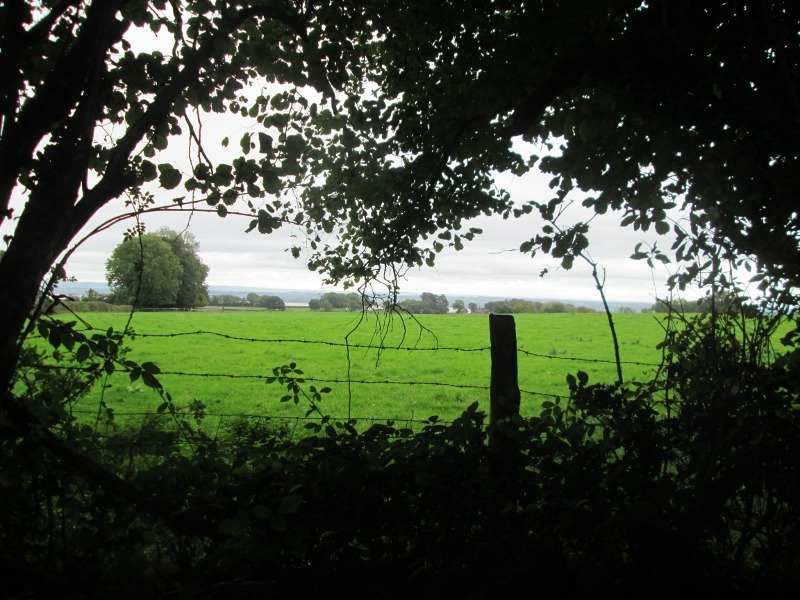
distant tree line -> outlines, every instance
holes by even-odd
[[[58,302],[51,302],[49,311],[55,313],[61,313],[68,310],[76,312],[127,312],[131,310],[131,305],[113,303],[112,294],[103,294],[93,289],[89,289],[78,297],[58,298]]]
[[[449,304],[445,295],[438,295],[424,291],[421,295],[421,300],[415,300],[411,299],[402,301],[399,306],[406,311],[412,314],[444,314],[448,312],[449,308]],[[463,301],[461,305],[463,308]]]
[[[577,307],[572,304],[558,301],[539,302],[520,299],[510,299],[506,300],[492,301],[485,303],[484,311],[500,314],[554,313],[592,313],[597,311],[590,308],[581,306]]]
[[[252,292],[243,297],[231,294],[223,294],[210,296],[208,304],[211,306],[232,307],[254,307],[263,308],[269,310],[275,310],[282,311],[287,309],[284,300],[278,296],[270,295],[262,295]]]
[[[411,314],[446,314],[451,311],[460,314],[474,313],[520,314],[531,313],[595,313],[594,309],[558,301],[550,301],[544,302],[519,299],[510,299],[486,302],[482,308],[475,302],[466,303],[460,299],[453,300],[452,306],[445,295],[423,292],[419,299],[403,299],[398,304],[399,308]],[[309,301],[309,308],[313,311],[362,311],[364,299],[360,294],[353,292],[349,293],[327,292],[320,297]]]
[[[313,311],[321,311],[325,312],[338,311],[343,311],[350,312],[361,311],[364,304],[364,300],[362,296],[355,292],[345,293],[331,292],[327,292],[317,299],[313,299],[309,301],[309,308]]]
[[[745,298],[731,294],[720,293],[693,300],[680,299],[670,300],[659,299],[649,309],[645,309],[641,312],[662,313],[674,312],[685,313],[709,314],[713,312],[733,315],[743,313],[752,316],[758,313],[758,309]]]
[[[90,288],[78,298],[60,300],[73,310],[81,312],[117,312],[130,310],[131,305],[117,304],[114,293],[104,294]],[[235,307],[255,307],[281,311],[286,310],[286,304],[282,298],[272,295],[260,295],[256,293],[250,293],[245,297],[229,294],[211,295],[208,299],[208,306]],[[56,306],[55,311],[59,313],[60,309]]]
[[[261,295],[252,292],[247,294],[245,299],[250,306],[265,308],[269,310],[278,310],[282,311],[287,308],[283,299],[277,296],[271,295]]]

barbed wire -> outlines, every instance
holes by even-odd
[[[377,346],[369,344],[348,344],[344,342],[335,342],[320,340],[309,340],[298,338],[252,338],[209,331],[199,330],[197,331],[160,334],[142,333],[132,333],[131,337],[150,338],[171,338],[196,335],[206,335],[218,337],[234,341],[257,343],[287,343],[321,345],[330,347],[355,348],[384,351],[389,350],[416,352],[420,351],[427,352],[445,351],[464,352],[485,352],[491,350],[491,346],[469,348],[446,346],[424,347],[394,346]],[[517,347],[517,352],[532,357],[553,360],[603,364],[616,364],[615,360],[580,357],[572,357],[533,352]],[[621,364],[638,366],[659,367],[661,364],[638,361],[621,361]],[[32,339],[41,336],[31,336]]]
[[[375,423],[380,422],[410,423],[425,424],[431,423],[430,419],[371,416],[367,417],[352,416],[350,417],[330,415],[318,416],[301,416],[266,414],[244,413],[227,413],[207,412],[203,411],[199,420],[212,419],[241,419],[264,420],[304,421],[308,422],[321,421],[325,419],[341,423],[366,421]],[[122,411],[113,411],[114,417],[133,417],[152,416],[162,418],[166,418],[174,416],[185,417],[194,417],[195,413],[188,410],[175,410],[170,412],[138,411]],[[77,414],[96,415],[98,410],[90,409],[72,409],[70,413]],[[436,423],[448,423],[451,421],[436,418]]]
[[[309,340],[297,338],[257,338],[238,336],[210,331],[198,330],[190,332],[178,332],[161,334],[145,333],[133,333],[133,337],[150,338],[170,338],[197,335],[209,335],[235,341],[263,343],[291,343],[324,345],[334,347],[373,349],[383,351],[387,350],[410,351],[444,351],[467,352],[482,352],[490,350],[490,346],[470,348],[439,346],[427,347],[378,345],[327,341],[321,340]]]
[[[413,386],[427,386],[490,391],[492,387],[484,385],[458,384],[446,382],[415,381],[376,380],[329,378],[310,377],[304,375],[296,377],[283,375],[283,379],[304,382],[342,384],[384,385]],[[196,373],[177,371],[161,371],[158,375],[212,378],[260,380],[276,380],[279,376],[273,375],[251,374],[211,373]],[[27,367],[57,370],[85,370],[87,368],[70,365],[28,364],[22,365]],[[533,396],[544,396],[568,400],[567,396],[545,392],[520,389],[520,393]],[[118,368],[114,372],[129,373],[129,369]]]
[[[288,377],[284,375],[282,377],[300,382],[310,382],[319,383],[380,385],[431,386],[449,387],[461,389],[468,389],[489,390],[489,386],[483,386],[467,384],[460,384],[441,382],[378,380],[350,379],[309,377],[304,375]],[[276,379],[275,375],[244,374],[208,373],[194,373],[178,371],[162,371],[160,375],[215,378],[244,379],[271,380]]]
[[[578,357],[570,357],[536,353],[525,350],[521,348],[517,348],[517,352],[530,356],[538,358],[543,358],[553,360],[559,360],[579,362],[592,363],[617,364],[615,360],[603,359],[593,359]],[[620,361],[620,364],[629,365],[646,366],[659,367],[660,365],[656,363],[652,363],[633,361]]]
[[[349,375],[349,349],[363,349],[381,352],[392,350],[411,352],[464,352],[469,353],[492,351],[492,346],[469,347],[439,346],[436,339],[433,346],[410,346],[378,344],[369,344],[295,338],[266,338],[242,336],[205,330],[164,333],[140,333],[126,328],[125,333],[133,338],[175,338],[193,336],[206,336],[244,343],[281,344],[306,344],[348,349],[348,377],[314,377],[296,373],[280,374],[271,373],[265,374],[246,374],[212,372],[162,371],[152,374],[161,377],[189,377],[210,379],[249,380],[284,383],[289,382],[346,385],[349,396],[351,385],[420,386],[479,391],[485,393],[488,410],[490,386],[438,381],[402,381],[387,379],[352,379]],[[288,415],[193,411],[170,405],[170,411],[151,411],[113,412],[114,419],[140,418],[143,427],[149,418],[154,425],[159,417],[172,418],[185,424],[194,418],[198,423],[189,427],[205,432],[206,440],[220,445],[219,435],[223,430],[231,427],[231,420],[275,421],[287,424],[288,435],[294,436],[301,424],[314,428],[310,423],[322,423],[326,416],[296,416]],[[349,423],[381,423],[404,424],[406,428],[434,424],[446,425],[452,421],[445,420],[415,419],[412,412],[411,418],[359,417],[350,415],[350,405],[348,399],[347,417],[327,416],[332,422]],[[523,356],[542,359],[601,364],[617,364],[616,360],[563,356],[533,352],[517,347],[516,352]],[[96,363],[90,366],[43,364],[25,364],[26,367],[93,372],[101,367]],[[519,389],[520,395],[570,402],[570,396],[542,391]],[[160,441],[191,445],[197,443],[190,435],[187,439],[169,440],[153,435],[148,439],[148,433],[143,428],[137,436],[141,443]],[[120,446],[127,447],[131,442],[117,442],[118,437],[95,430],[97,438],[113,442],[108,447]],[[648,367],[659,367],[657,363],[621,360],[621,364]],[[98,409],[73,409],[69,412],[77,414],[98,415]],[[129,373],[135,370],[118,362],[114,372]],[[92,326],[84,321],[88,331],[103,331]],[[181,439],[184,435],[181,425],[175,433]],[[136,424],[125,423],[126,432],[130,426],[135,431]],[[222,445],[229,444],[224,435]],[[401,397],[401,392],[393,392]],[[204,425],[198,424],[206,419]]]
[[[227,434],[219,435],[225,420],[235,420],[262,421],[266,424],[271,421],[282,421],[295,424],[291,431],[275,431],[272,435],[278,438],[292,439],[301,423],[319,422],[326,422],[330,425],[342,424],[359,425],[365,423],[387,425],[396,431],[387,437],[394,438],[404,437],[404,432],[413,431],[413,426],[446,426],[452,424],[453,420],[432,416],[426,419],[402,417],[352,416],[348,417],[331,415],[317,416],[299,416],[245,413],[211,412],[203,411],[201,417],[188,410],[174,410],[170,412],[138,411],[129,411],[121,412],[114,410],[113,419],[105,424],[116,428],[116,433],[104,433],[95,428],[92,437],[103,443],[92,445],[93,450],[134,449],[141,445],[151,443],[163,443],[175,446],[189,446],[196,447],[200,444],[209,443],[221,448],[230,447],[256,447],[260,445],[256,440],[247,443],[237,436],[231,437]],[[197,431],[193,436],[185,437],[185,432],[177,430],[161,430],[154,432],[128,430],[118,422],[123,421],[127,417],[148,417],[156,419],[168,419],[174,417],[186,419],[195,418]],[[69,412],[76,415],[96,415],[98,410],[73,408]],[[519,390],[523,393],[546,396],[569,401],[568,397],[548,393]],[[202,429],[200,422],[208,423],[215,430],[212,435]],[[211,424],[218,419],[216,425]],[[171,433],[175,437],[168,437]]]
[[[444,382],[403,381],[385,380],[367,380],[327,378],[319,378],[302,376],[290,378],[300,382],[307,382],[341,384],[387,385],[410,386],[423,386],[446,387],[460,389],[471,389],[485,391],[490,391],[492,387],[483,385],[459,384]],[[275,379],[275,375],[238,375],[205,373],[165,372],[160,373],[164,375],[207,377],[214,377],[236,379],[242,378],[247,379]],[[520,388],[520,393],[536,396],[544,396],[565,399],[569,399],[565,396],[544,392],[524,390]]]

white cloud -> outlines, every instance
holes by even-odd
[[[559,261],[546,256],[522,256],[517,250],[522,242],[538,233],[543,222],[533,214],[520,219],[480,218],[464,225],[481,227],[484,231],[459,252],[447,248],[438,258],[436,267],[410,270],[401,283],[401,290],[410,293],[429,291],[446,294],[453,299],[458,295],[487,295],[505,297],[532,297],[595,300],[599,297],[587,265],[577,260],[571,272],[558,268]],[[143,221],[150,232],[164,225],[180,231],[187,226],[200,244],[200,255],[210,268],[209,281],[212,285],[317,290],[322,288],[322,276],[308,271],[304,258],[295,259],[285,250],[293,244],[291,228],[284,228],[266,236],[255,232],[244,234],[248,220],[230,216],[224,219],[209,213],[196,213],[190,217],[185,214],[156,214],[144,216]],[[590,239],[592,256],[606,272],[606,292],[611,300],[650,302],[654,295],[652,272],[644,263],[628,259],[638,241],[655,237],[619,227],[619,215],[611,214],[596,218],[591,224]],[[133,222],[127,221],[88,240],[71,258],[66,271],[81,281],[101,282],[105,280],[105,261]],[[509,188],[515,200],[520,201],[536,195],[540,198],[550,197],[545,175],[532,174],[511,182]],[[564,218],[565,225],[592,215],[585,209],[576,205]],[[92,222],[98,223],[116,213],[122,205],[120,201],[105,208]],[[661,273],[657,286],[662,294],[665,274]],[[538,275],[547,266],[550,272],[543,278]]]
[[[463,225],[480,227],[485,231],[458,253],[450,249],[439,256],[436,267],[410,270],[401,284],[401,290],[407,292],[433,291],[453,297],[458,294],[577,299],[598,299],[587,265],[577,262],[571,272],[557,269],[558,261],[551,258],[522,256],[516,251],[521,243],[540,231],[542,220],[533,214],[520,219],[480,218]],[[150,232],[164,225],[179,231],[188,226],[200,245],[200,255],[210,268],[209,281],[212,285],[316,290],[322,288],[322,276],[308,271],[304,258],[295,261],[285,250],[293,244],[291,228],[285,228],[265,236],[256,232],[244,233],[249,220],[232,216],[222,219],[213,214],[196,213],[189,218],[186,214],[155,214],[144,216],[143,221]],[[645,265],[627,259],[643,235],[619,227],[617,214],[594,219],[590,236],[592,255],[606,271],[606,293],[618,301],[650,301],[654,295],[652,275]],[[123,239],[123,232],[135,223],[128,220],[89,239],[71,256],[66,272],[84,282],[105,282],[105,262],[115,246]],[[517,203],[532,200],[546,201],[553,195],[548,186],[549,175],[531,173],[519,179],[505,173],[497,176],[497,185],[506,188]],[[206,115],[204,139],[212,156],[231,152],[220,147],[218,142],[227,134],[231,134],[231,147],[237,148],[237,136],[251,125],[240,121],[224,121],[217,115]],[[185,140],[172,140],[169,148],[158,157],[158,162],[171,162],[186,171],[188,167]],[[121,198],[102,209],[84,232],[125,209]],[[563,224],[589,218],[591,214],[577,203],[565,217]],[[168,199],[181,194],[175,190],[171,192],[155,191],[157,198]],[[542,279],[540,271],[549,265],[550,273]],[[0,233],[9,233],[13,225],[5,224]],[[21,198],[16,198],[17,211],[21,210]]]

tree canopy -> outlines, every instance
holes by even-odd
[[[419,300],[413,299],[404,299],[400,304],[401,308],[406,311],[413,314],[444,314],[448,312],[449,303],[445,295],[439,295],[428,292],[423,292]]]
[[[57,260],[67,254],[77,235],[99,209],[124,195],[127,204],[120,203],[120,213],[156,210],[153,189],[174,190],[184,181],[184,190],[172,192],[166,207],[223,213],[245,192],[242,211],[253,218],[253,227],[266,234],[291,216],[281,200],[274,205],[275,194],[303,179],[296,165],[305,145],[296,130],[311,107],[289,102],[282,93],[243,100],[241,93],[248,82],[315,88],[317,96],[328,103],[358,62],[354,57],[356,37],[367,34],[360,11],[337,5],[309,8],[302,1],[278,6],[261,2],[174,2],[129,0],[121,2],[67,0],[33,4],[18,0],[2,4],[2,65],[0,99],[0,226],[13,217],[7,250],[0,261],[0,277],[6,284],[0,294],[0,310],[5,314],[0,329],[0,388],[8,391],[17,359],[19,337],[42,280]],[[228,164],[210,164],[197,115],[211,113],[248,114],[265,128],[257,136],[260,160],[249,159],[250,143]],[[191,172],[185,174],[171,162],[156,157],[180,136],[193,155]]]
[[[354,292],[347,293],[331,292],[326,292],[318,299],[313,299],[309,301],[309,308],[315,311],[320,310],[328,312],[334,310],[343,310],[348,312],[361,311],[363,304],[362,296]]]
[[[253,306],[262,307],[271,310],[277,310],[282,311],[286,309],[285,303],[283,299],[277,296],[271,295],[260,295]]]
[[[125,240],[115,248],[106,265],[108,282],[118,302],[124,304],[135,304],[148,307],[162,307],[176,305],[183,270],[180,261],[169,244],[159,236],[152,234],[147,234],[137,238]]]
[[[490,301],[485,303],[484,310],[498,314],[552,313],[596,312],[593,309],[585,307],[577,307],[570,303],[566,303],[558,301],[549,301],[545,302],[535,301],[530,301],[522,299],[505,299],[507,300]]]
[[[687,267],[674,282],[683,283],[709,274],[708,256],[721,254],[740,263],[749,259],[777,298],[796,287],[800,276],[797,239],[800,225],[795,199],[800,169],[797,144],[800,115],[797,24],[800,8],[792,2],[684,3],[605,0],[589,3],[574,1],[556,4],[522,2],[421,4],[408,11],[385,11],[374,21],[378,39],[366,74],[375,84],[373,93],[350,95],[350,114],[331,148],[339,175],[330,173],[325,185],[307,197],[321,204],[331,197],[344,198],[341,212],[358,211],[347,227],[353,263],[367,268],[364,256],[388,258],[412,264],[432,260],[431,254],[414,248],[419,236],[435,239],[432,250],[462,241],[454,231],[462,218],[482,212],[540,211],[547,220],[555,219],[576,188],[591,194],[583,203],[599,213],[618,209],[626,226],[663,233],[676,231],[675,257]],[[490,187],[490,170],[521,172],[533,166],[552,174],[553,198],[534,198],[527,206],[511,207],[506,196]],[[588,246],[586,223],[551,225],[521,244],[522,252],[549,252],[569,269],[576,254]],[[343,258],[331,250],[316,262],[342,273]],[[516,138],[535,142],[540,156],[523,156]],[[684,206],[687,220],[672,222],[671,208]],[[637,258],[667,258],[660,252],[636,251]],[[386,196],[399,199],[388,206],[377,200]]]
[[[168,229],[162,229],[155,233],[125,240],[116,247],[106,264],[107,279],[117,303],[138,305],[148,307],[166,307],[189,308],[205,305],[208,299],[205,281],[209,269],[197,255],[197,243],[189,233],[179,234]]]
[[[210,295],[209,304],[213,306],[244,306],[245,304],[244,300],[241,297],[231,294]]]
[[[189,230],[179,233],[167,228],[159,228],[155,233],[167,242],[171,247],[173,252],[180,262],[182,270],[178,292],[175,304],[177,307],[186,308],[206,305],[208,301],[208,292],[206,281],[209,272],[209,268],[201,259],[198,254],[199,244]]]
[[[683,282],[708,272],[707,255],[720,253],[739,262],[751,257],[765,288],[787,305],[798,282],[796,189],[798,176],[798,5],[786,1],[701,4],[618,0],[548,4],[521,2],[416,2],[397,12],[386,0],[313,6],[291,2],[276,6],[259,2],[42,2],[38,8],[19,0],[3,4],[2,137],[0,141],[0,224],[14,216],[13,234],[0,264],[0,277],[15,292],[0,294],[0,358],[7,367],[0,380],[6,388],[15,362],[16,341],[43,277],[97,210],[125,194],[134,213],[156,210],[153,188],[158,184],[172,198],[167,207],[246,215],[249,229],[267,233],[288,222],[306,231],[308,239],[291,250],[332,282],[385,281],[392,285],[407,267],[433,263],[435,254],[448,245],[458,249],[478,232],[462,228],[467,218],[491,212],[511,216],[536,209],[553,221],[578,187],[592,194],[584,203],[598,211],[621,210],[624,224],[660,232],[677,230],[676,258],[688,264]],[[550,225],[519,245],[523,252],[549,252],[567,268],[588,243],[586,223]],[[492,182],[495,171],[523,173],[534,166],[553,174],[554,196],[516,207]],[[211,159],[197,118],[204,113],[236,114],[250,123],[226,159]],[[180,139],[190,141],[191,165],[188,169],[158,155]],[[668,210],[677,204],[689,208],[686,222],[671,223]],[[542,156],[527,156],[516,141],[536,142]],[[638,258],[666,258],[662,252],[636,251]],[[12,197],[25,197],[15,213]]]
[[[301,234],[291,252],[334,284],[386,283],[395,293],[407,268],[434,264],[436,253],[474,238],[466,219],[486,213],[512,217],[538,212],[548,224],[518,243],[521,253],[549,252],[566,269],[588,247],[590,223],[565,223],[563,212],[580,189],[595,212],[619,211],[624,226],[678,236],[669,257],[663,248],[635,248],[636,259],[678,262],[673,283],[729,284],[722,260],[751,268],[779,311],[797,309],[800,279],[798,187],[800,180],[800,3],[785,0],[694,2],[615,0],[542,2],[431,0],[336,2],[240,0],[9,0],[0,4],[0,217],[7,247],[0,257],[0,451],[13,485],[0,485],[9,526],[0,529],[12,570],[29,580],[28,563],[70,576],[86,564],[102,569],[104,581],[149,571],[163,577],[152,561],[164,552],[197,572],[208,564],[235,578],[235,560],[251,560],[251,575],[275,563],[296,583],[315,570],[328,579],[361,573],[363,555],[384,566],[399,560],[425,583],[491,581],[476,566],[492,560],[515,582],[535,564],[545,576],[559,566],[550,590],[567,581],[585,593],[585,581],[621,584],[636,566],[650,586],[682,584],[670,575],[692,569],[712,588],[736,575],[730,590],[747,593],[738,583],[797,583],[797,354],[770,362],[771,329],[743,330],[741,343],[716,321],[667,331],[662,379],[639,386],[588,385],[588,373],[568,376],[570,402],[551,403],[516,432],[526,442],[505,473],[498,470],[475,404],[449,428],[431,418],[421,435],[377,426],[363,436],[348,422],[318,424],[325,437],[297,445],[267,442],[261,431],[242,431],[242,448],[201,438],[202,452],[190,453],[176,442],[137,479],[122,474],[135,455],[115,454],[101,467],[96,432],[73,418],[70,402],[117,366],[156,391],[184,434],[190,425],[157,382],[158,366],[123,359],[122,332],[89,335],[43,313],[47,298],[93,215],[115,203],[123,216],[140,218],[162,209],[246,218],[245,230],[267,234],[287,224]],[[535,167],[552,175],[552,195],[516,205],[494,182],[497,171],[522,175]],[[29,368],[26,338],[34,332],[80,366],[56,373]],[[292,363],[274,369],[271,383],[286,386],[285,400],[318,400],[330,388],[305,387],[303,373]],[[130,229],[141,260],[158,254],[174,273],[185,267],[167,242],[140,236],[140,223]],[[241,121],[216,140],[203,125],[211,115],[235,116]],[[390,497],[401,502],[400,521],[377,521]],[[429,293],[419,304],[447,310],[447,298]],[[395,524],[405,527],[402,545],[385,543]],[[367,510],[341,511],[342,502],[358,503]],[[97,543],[74,551],[74,539]],[[498,555],[498,538],[512,542]],[[178,437],[163,435],[158,450]],[[97,417],[113,413],[103,401]],[[167,481],[176,493],[159,495]],[[451,550],[470,555],[453,562]]]

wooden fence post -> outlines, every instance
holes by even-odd
[[[513,316],[489,314],[491,357],[490,411],[489,425],[494,425],[518,414],[520,407],[520,392],[518,382],[518,372],[515,322]]]

